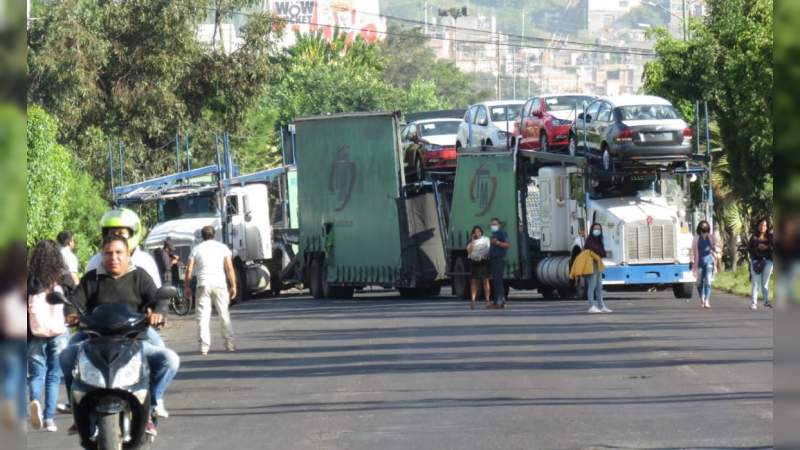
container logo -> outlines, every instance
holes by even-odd
[[[487,211],[491,208],[495,198],[497,186],[497,178],[491,175],[490,171],[481,165],[474,173],[470,186],[470,194],[469,192],[470,201],[478,203],[479,212],[475,215],[478,217],[485,215]]]
[[[346,207],[350,200],[355,185],[356,177],[356,168],[355,164],[350,158],[348,147],[346,146],[339,149],[331,163],[331,169],[329,179],[329,190],[340,204],[335,209],[335,211],[340,211]]]

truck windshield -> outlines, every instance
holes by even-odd
[[[158,204],[158,218],[159,222],[187,218],[212,217],[218,215],[216,196],[210,193],[204,195],[196,196],[182,197],[159,201]]]
[[[682,186],[682,175],[679,176],[663,174],[660,178],[653,175],[634,177],[628,177],[622,182],[618,181],[610,185],[602,183],[594,189],[593,198],[630,197],[636,197],[642,200],[651,201],[656,201],[670,205],[683,207],[686,203],[686,193]]]

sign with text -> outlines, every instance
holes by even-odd
[[[345,34],[347,43],[352,42],[359,36],[371,43],[384,38],[386,29],[386,19],[380,16],[379,2],[375,0],[266,0],[264,7],[278,17],[284,20],[286,26],[282,44],[286,46],[292,45],[295,41],[295,32],[302,34],[321,32],[324,37],[328,40],[332,39],[334,30],[338,28],[340,32]]]

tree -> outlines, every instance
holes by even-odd
[[[708,101],[713,120],[719,128],[720,141],[726,158],[730,195],[742,204],[736,206],[749,217],[771,216],[773,212],[772,190],[773,134],[772,120],[773,100],[773,70],[772,56],[773,2],[769,0],[709,0],[710,13],[703,22],[690,22],[690,39],[686,42],[676,41],[663,29],[654,31],[658,59],[646,65],[644,76],[645,91],[672,99],[684,113],[689,113],[695,100]]]
[[[244,45],[233,53],[214,52],[204,48],[196,37],[197,24],[207,16],[208,3],[204,1],[163,2],[158,0],[134,0],[123,2],[102,2],[98,0],[67,0],[49,5],[40,19],[32,23],[28,40],[28,62],[30,77],[29,102],[41,105],[62,123],[60,140],[69,148],[81,152],[81,159],[90,162],[86,167],[96,178],[105,179],[105,138],[126,143],[126,172],[130,179],[158,174],[173,169],[172,159],[152,152],[172,139],[177,131],[189,131],[195,139],[196,157],[210,161],[213,157],[213,135],[208,131],[225,129],[234,132],[243,121],[243,114],[261,94],[270,74],[274,29],[272,19],[265,14],[251,14],[243,31]]]

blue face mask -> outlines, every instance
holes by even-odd
[[[602,235],[602,231],[598,229],[593,229],[592,231],[592,235],[595,237],[600,237]]]

